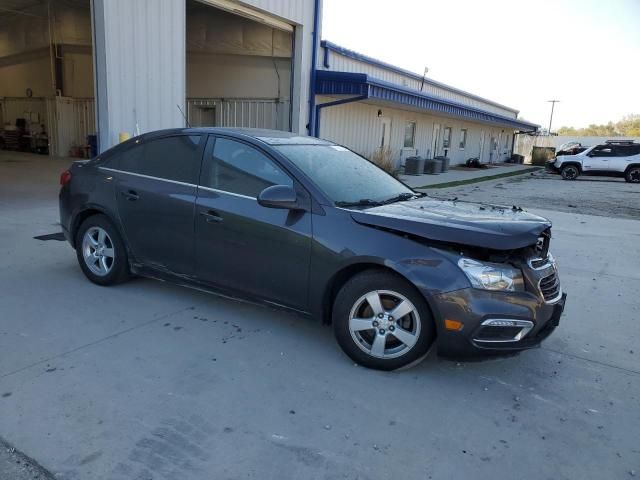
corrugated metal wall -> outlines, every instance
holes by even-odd
[[[323,109],[321,119],[321,137],[346,146],[366,157],[370,157],[381,143],[382,131],[382,120],[377,113],[381,109],[383,118],[390,119],[391,125],[390,145],[394,159],[399,163],[404,143],[404,133],[406,122],[416,122],[415,145],[418,154],[424,156],[432,156],[432,140],[434,123],[452,129],[451,144],[447,154],[453,163],[463,163],[469,158],[479,156],[481,151],[482,133],[484,131],[484,161],[489,162],[489,145],[491,137],[500,140],[498,156],[501,161],[510,155],[512,130],[497,127],[391,108],[386,106],[358,102]],[[460,129],[467,129],[467,140],[465,149],[459,149]],[[334,99],[327,97],[318,97],[318,103],[326,102]],[[508,148],[504,148],[506,136],[508,140]]]
[[[93,0],[94,38],[100,141],[102,151],[117,143],[119,131],[134,133],[181,126],[185,123],[180,108],[185,111],[185,4],[183,0]]]
[[[376,78],[417,90],[421,90],[422,82],[418,80],[374,65],[341,55],[338,52],[330,51],[329,56],[329,70],[336,71],[355,72],[368,74]],[[446,89],[426,82],[422,90],[425,93],[441,97],[467,105],[483,109],[498,114],[507,116],[512,118],[516,118],[516,112],[496,106],[490,103],[483,102],[475,98],[469,97],[457,92]],[[323,64],[323,56],[319,54],[319,68],[326,69]]]
[[[249,5],[263,11],[277,16],[294,23],[301,24],[305,24],[307,19],[307,7],[313,3],[306,0],[244,0],[242,3]]]
[[[46,128],[50,128],[47,119],[47,106],[45,98],[37,97],[28,98],[26,97],[5,97],[0,100],[3,122],[8,122],[14,126],[16,118],[24,118],[29,122],[42,123],[46,124]]]
[[[50,147],[53,154],[59,156],[70,156],[72,147],[84,146],[87,145],[87,135],[95,133],[95,103],[93,99],[84,99],[64,97],[57,97],[49,101],[50,117],[51,115],[51,109],[54,109],[56,119],[50,132]]]
[[[262,128],[284,130],[290,130],[288,126],[290,102],[277,102],[273,99],[188,99],[187,103],[189,124],[193,126],[210,126],[231,127]]]

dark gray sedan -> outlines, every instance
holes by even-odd
[[[377,369],[394,370],[423,358],[436,341],[440,354],[459,356],[517,351],[537,345],[557,327],[565,302],[554,259],[549,252],[550,222],[514,208],[435,200],[415,192],[361,156],[341,146],[313,138],[276,131],[205,128],[160,131],[139,136],[113,148],[91,160],[75,162],[61,177],[60,213],[64,234],[76,251],[81,268],[90,281],[103,286],[123,282],[133,274],[158,278],[298,311],[332,324],[340,346],[357,363]]]

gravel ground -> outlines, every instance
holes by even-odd
[[[0,480],[54,480],[53,476],[47,472],[39,465],[16,450],[10,445],[0,438]]]
[[[560,176],[540,171],[526,175],[451,188],[426,190],[430,196],[438,198],[457,198],[465,200],[507,205],[516,205],[526,208],[536,208],[591,215],[622,218],[640,219],[640,185],[627,183],[622,179],[603,177],[581,177],[575,181],[563,181]]]

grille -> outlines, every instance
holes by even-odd
[[[541,292],[546,302],[547,301],[551,301],[557,298],[561,294],[559,277],[555,271],[553,273],[541,279],[539,284]]]

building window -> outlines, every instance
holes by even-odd
[[[415,138],[416,122],[408,122],[405,127],[404,142],[404,148],[414,148],[415,144]]]
[[[506,134],[505,137],[504,147],[505,151],[508,150],[509,146],[508,145],[510,135],[508,134]]]
[[[451,136],[452,132],[451,127],[445,127],[444,129],[443,142],[443,148],[447,149],[450,148],[451,142]]]
[[[466,148],[467,134],[467,129],[462,129],[460,132],[459,147],[462,151],[463,150]]]

